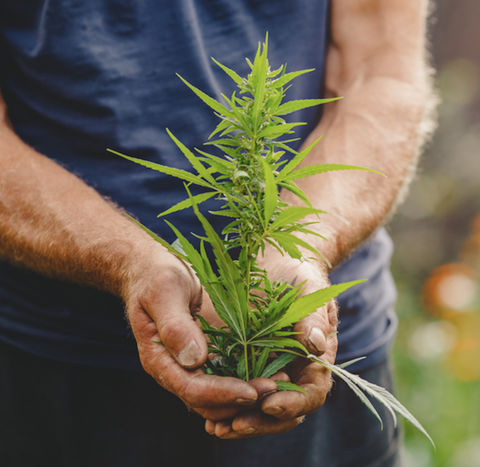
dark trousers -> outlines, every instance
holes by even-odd
[[[324,406],[289,433],[246,440],[222,441],[206,434],[203,420],[194,413],[188,411],[181,401],[157,385],[145,372],[125,371],[62,363],[34,356],[0,343],[0,467],[177,467],[238,467],[400,467],[399,434],[389,414],[380,406],[376,406],[384,422],[383,432],[375,418],[344,383],[337,381]],[[363,378],[392,390],[391,372],[386,360],[360,373]]]

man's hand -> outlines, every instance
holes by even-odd
[[[206,375],[200,368],[207,359],[208,350],[205,336],[194,320],[192,314],[201,313],[214,324],[219,324],[219,319],[208,296],[202,292],[202,287],[191,269],[179,259],[159,246],[148,251],[149,258],[143,258],[139,271],[132,275],[132,283],[126,290],[127,314],[135,336],[141,361],[144,368],[160,385],[183,400],[187,406],[206,418],[217,420],[234,417],[240,410],[254,406],[258,398],[276,387],[263,386],[256,388],[240,379]]]
[[[295,427],[302,421],[303,417],[316,411],[324,402],[331,385],[331,375],[329,370],[317,363],[312,363],[305,359],[299,358],[287,366],[286,372],[280,372],[270,378],[272,380],[291,381],[303,388],[307,394],[296,391],[286,391],[276,392],[263,398],[256,406],[256,410],[248,410],[229,420],[223,420],[216,423],[212,419],[206,421],[206,431],[224,439],[238,439],[286,432]],[[332,301],[296,324],[293,331],[303,332],[297,337],[310,353],[320,356],[328,363],[334,364],[337,347],[336,329],[337,323],[337,304]],[[270,278],[275,280],[292,281],[295,277],[298,284],[306,280],[304,295],[328,286],[329,282],[323,267],[316,261],[300,261],[280,256],[276,250],[268,247],[265,258],[260,261],[261,267],[266,269]],[[256,385],[255,379],[251,384]]]

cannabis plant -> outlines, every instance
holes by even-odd
[[[196,156],[167,129],[168,134],[191,164],[195,173],[165,166],[113,152],[134,162],[184,181],[187,198],[159,215],[163,216],[192,207],[203,228],[198,251],[175,226],[165,220],[178,239],[171,245],[144,227],[152,237],[178,257],[190,264],[209,296],[224,325],[217,329],[198,314],[204,333],[208,335],[210,356],[204,368],[206,373],[224,376],[234,376],[247,381],[253,378],[272,376],[295,358],[306,358],[321,363],[345,382],[382,422],[366,393],[385,405],[396,421],[395,411],[400,413],[426,434],[415,418],[384,389],[343,370],[346,365],[330,365],[313,355],[296,339],[293,325],[330,301],[340,293],[362,280],[332,286],[303,296],[305,283],[286,282],[270,279],[266,271],[259,267],[258,260],[269,244],[282,253],[300,261],[323,258],[322,254],[296,234],[320,235],[310,227],[316,222],[303,220],[308,216],[318,216],[325,213],[310,202],[295,180],[329,171],[344,170],[372,170],[354,166],[328,164],[297,167],[319,141],[298,152],[287,146],[295,139],[288,139],[294,128],[305,123],[286,123],[282,117],[298,110],[330,102],[337,99],[312,99],[283,102],[288,85],[293,79],[312,70],[305,70],[287,73],[284,66],[271,71],[267,57],[267,44],[259,45],[253,64],[247,59],[252,72],[245,78],[214,60],[217,65],[236,83],[238,90],[229,97],[222,95],[225,104],[217,101],[178,76],[203,102],[213,109],[220,121],[205,144],[216,147],[217,155],[197,149]],[[230,221],[219,235],[198,207],[210,198],[216,198],[222,205],[210,215],[226,217]],[[304,202],[304,206],[289,206],[279,196],[279,189],[288,190]],[[278,389],[305,391],[294,383],[277,382]],[[201,194],[191,195],[191,185],[201,186]],[[211,264],[207,253],[212,250],[216,262]],[[304,258],[310,252],[314,258]]]

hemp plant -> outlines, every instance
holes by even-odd
[[[187,198],[161,213],[159,217],[189,208],[193,209],[204,230],[198,251],[171,222],[166,221],[178,239],[171,245],[140,224],[153,238],[192,267],[209,296],[224,326],[216,328],[198,314],[203,332],[208,335],[210,356],[204,367],[205,373],[223,376],[234,376],[246,381],[258,377],[270,377],[296,358],[306,358],[324,365],[344,381],[383,423],[365,392],[385,405],[396,421],[395,411],[400,413],[430,438],[418,421],[386,390],[344,370],[348,364],[330,365],[310,353],[295,337],[293,325],[327,303],[342,292],[363,280],[334,285],[303,296],[305,282],[298,284],[269,279],[266,269],[259,268],[257,260],[268,244],[285,254],[300,261],[322,258],[328,262],[319,251],[295,234],[300,233],[323,237],[310,227],[318,221],[304,221],[305,216],[327,214],[312,204],[295,180],[329,171],[346,170],[375,170],[339,164],[327,164],[298,167],[319,140],[298,153],[287,145],[296,139],[284,139],[296,127],[305,123],[286,123],[283,116],[299,110],[339,99],[311,99],[283,102],[289,82],[312,69],[287,73],[284,66],[272,71],[269,67],[266,42],[262,48],[260,43],[253,63],[247,60],[252,72],[245,78],[212,59],[236,84],[239,89],[229,97],[222,95],[226,105],[217,101],[178,76],[203,102],[213,109],[220,120],[206,144],[217,148],[223,157],[197,149],[195,155],[167,129],[169,135],[190,163],[195,173],[150,162],[110,151],[127,159],[149,168],[178,178],[184,182]],[[219,235],[200,211],[199,204],[213,197],[224,204],[210,215],[228,217],[230,222]],[[303,202],[304,206],[288,206],[279,196],[279,189],[289,190]],[[278,390],[305,390],[293,383],[277,382]],[[192,184],[202,188],[201,194],[192,195],[190,190]],[[212,266],[207,253],[208,249],[213,250],[216,266]],[[314,258],[303,258],[307,251],[313,254]],[[236,257],[231,254],[232,250],[239,252]]]

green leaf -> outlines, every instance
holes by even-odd
[[[286,115],[293,112],[306,108],[323,104],[342,99],[342,97],[335,97],[337,98],[316,99],[312,99],[298,100],[290,101],[282,105],[275,111],[274,115]]]
[[[216,181],[207,170],[203,165],[199,159],[182,143],[172,134],[168,128],[166,130],[168,134],[192,165],[202,178],[204,178],[210,182],[214,186],[216,185]]]
[[[270,349],[268,347],[264,347],[261,352],[259,357],[256,363],[255,369],[253,374],[253,378],[259,377],[261,374],[263,377],[263,371],[265,367],[268,357],[270,353]]]
[[[432,439],[423,427],[409,411],[391,394],[384,388],[369,382],[356,375],[352,374],[336,365],[331,365],[325,362],[313,355],[308,355],[308,358],[317,362],[329,369],[349,385],[376,416],[382,422],[376,411],[370,402],[365,402],[366,397],[359,396],[360,389],[379,401],[389,410],[396,424],[395,411],[401,415],[424,434],[430,441],[435,448],[435,445]]]
[[[268,378],[276,373],[283,368],[295,358],[296,358],[296,355],[288,353],[282,353],[279,357],[269,364],[261,374],[261,378],[262,377]]]
[[[302,388],[294,383],[281,381],[274,381],[276,382],[278,391],[298,391],[307,394],[307,391],[306,391]]]
[[[326,172],[346,170],[355,170],[366,171],[378,174],[384,176],[386,176],[382,173],[372,169],[357,166],[337,164],[319,164],[317,165],[305,166],[290,173],[290,174],[283,178],[285,180],[295,180]]]
[[[213,188],[211,184],[203,180],[198,176],[184,170],[180,169],[173,168],[159,164],[128,156],[113,150],[107,148],[107,151],[122,157],[138,164],[159,172],[164,173],[194,184],[209,188]]]
[[[188,198],[188,199],[182,201],[176,204],[167,210],[157,215],[157,217],[160,217],[188,208],[192,206],[192,199]],[[198,195],[193,196],[194,201],[197,205],[211,198],[217,194],[217,192],[211,192],[207,193],[203,193]]]
[[[277,207],[278,190],[272,170],[270,166],[262,156],[258,156],[259,161],[263,167],[264,171],[265,192],[264,205],[264,224],[266,229],[275,211],[276,205]]]
[[[309,207],[313,207],[306,194],[291,180],[287,181],[282,181],[278,183],[280,187],[284,188],[294,194],[299,198]]]
[[[255,91],[254,96],[254,104],[252,113],[253,119],[253,129],[256,134],[261,121],[262,105],[265,92],[266,75],[268,67],[267,60],[268,36],[264,45],[262,53],[260,53],[261,49],[261,45],[259,44],[254,62],[252,73],[252,84]]]
[[[232,112],[223,105],[202,91],[192,85],[188,82],[181,76],[177,72],[177,75],[196,95],[204,102],[210,107],[221,115],[226,116],[224,117],[232,118],[233,116]]]
[[[306,125],[302,122],[297,122],[295,123],[291,123],[279,125],[270,125],[265,128],[257,134],[257,138],[268,138],[273,139],[287,133],[290,133],[292,129],[296,127]]]
[[[238,378],[245,380],[246,378],[246,364],[244,354],[240,354],[238,357],[237,374]]]
[[[309,353],[304,346],[299,341],[292,339],[287,338],[271,337],[264,337],[258,338],[254,337],[249,342],[250,345],[261,347],[275,348],[275,347],[283,349],[284,348],[297,348],[301,350],[305,355]]]
[[[248,312],[248,308],[247,293],[243,286],[243,280],[237,265],[233,261],[229,254],[225,250],[225,245],[206,218],[200,213],[195,203],[192,203],[195,213],[202,224],[209,241],[211,243],[219,269],[221,280],[227,291],[234,308],[237,312],[236,316],[239,327],[236,331],[239,332],[239,336],[245,337]],[[191,196],[187,186],[188,195]]]
[[[243,80],[236,72],[228,68],[224,65],[215,60],[213,57],[211,57],[212,61],[218,66],[234,81],[238,84],[242,84]]]
[[[270,226],[270,229],[274,229],[281,228],[297,221],[305,217],[310,214],[314,214],[325,213],[325,211],[316,208],[304,207],[292,206],[285,209],[281,212]]]
[[[268,235],[280,244],[293,258],[297,259],[301,259],[302,255],[300,251],[296,245],[299,245],[315,254],[323,258],[326,263],[331,267],[331,263],[314,247],[310,244],[296,236],[290,233],[283,231],[276,231]],[[287,245],[289,249],[292,249],[296,256],[292,256],[289,250],[287,250],[283,245]]]
[[[126,216],[140,227],[147,233],[156,241],[166,248],[169,251],[175,255],[185,260],[187,259],[186,256],[179,251],[177,249],[173,244],[171,245],[152,231],[135,219],[129,215],[125,213]]]
[[[310,152],[318,143],[322,138],[321,136],[313,143],[292,158],[289,162],[281,171],[277,177],[277,181],[281,181],[285,180],[288,175],[299,165]]]
[[[269,323],[255,335],[252,339],[256,339],[268,333],[273,332],[294,324],[323,306],[344,291],[357,284],[364,282],[366,280],[359,280],[333,285],[328,287],[297,298],[289,308],[285,314]]]
[[[272,81],[271,87],[274,88],[279,88],[283,86],[295,78],[306,73],[314,71],[314,69],[305,69],[307,70],[302,70],[294,72],[287,73],[282,76],[276,80]]]
[[[218,282],[216,277],[212,270],[209,262],[204,260],[201,256],[184,236],[169,222],[165,221],[172,229],[177,236],[183,248],[187,255],[187,260],[191,265],[205,289],[209,295],[219,316],[239,338],[243,337],[243,332],[236,313],[233,309],[229,297]]]

